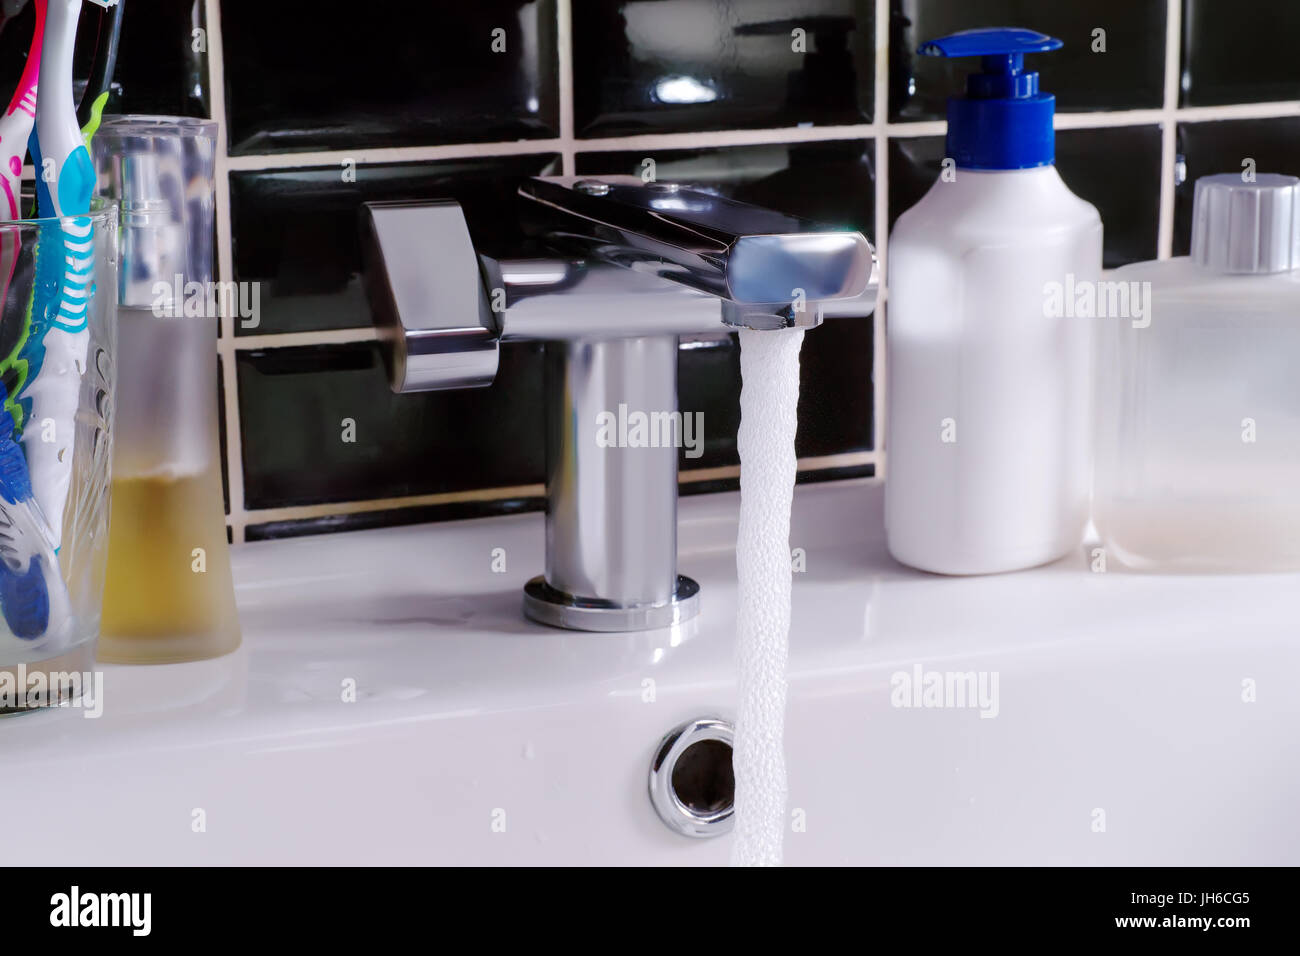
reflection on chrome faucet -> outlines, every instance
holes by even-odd
[[[556,253],[548,258],[513,261],[476,256],[460,207],[452,201],[377,203],[364,207],[362,225],[366,283],[393,389],[400,392],[484,386],[495,379],[500,342],[525,339],[544,342],[547,413],[546,571],[526,586],[524,612],[535,621],[581,630],[624,631],[670,626],[698,613],[698,584],[676,572],[677,454],[697,457],[702,451],[702,415],[680,412],[676,401],[678,337],[734,328],[765,330],[817,327],[824,301],[847,300],[852,315],[870,314],[877,282],[874,252],[861,233],[830,228],[672,183],[643,183],[634,177],[538,177],[520,186],[523,223]]]

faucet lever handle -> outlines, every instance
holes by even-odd
[[[362,204],[361,225],[364,285],[373,312],[392,389],[398,393],[491,385],[498,368],[500,330],[491,310],[480,267],[459,203],[444,200],[375,202]]]
[[[815,301],[862,297],[876,281],[874,251],[861,232],[834,228],[673,183],[645,183],[632,176],[533,177],[519,187],[526,207],[526,225],[555,244],[575,245],[585,254],[631,268],[651,263],[659,274],[741,305],[783,305],[801,299]]]

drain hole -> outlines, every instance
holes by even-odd
[[[732,807],[734,803],[735,786],[731,744],[718,740],[702,740],[688,746],[679,756],[672,771],[671,780],[674,796],[689,811],[702,815],[714,814]]]
[[[695,838],[715,837],[729,832],[733,826],[735,783],[732,764],[734,728],[731,723],[716,717],[700,717],[677,726],[662,739],[654,753],[648,778],[650,802],[664,824],[679,835]]]

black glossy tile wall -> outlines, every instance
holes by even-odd
[[[1030,55],[1026,64],[1039,72],[1041,89],[1056,95],[1058,111],[1095,111],[1162,107],[1163,98],[1167,0],[1089,0],[1082,2],[1031,0],[891,0],[889,117],[894,120],[944,119],[947,97],[964,91],[964,75],[979,68],[975,60],[920,56],[915,51],[925,41],[958,31],[993,26],[1020,26],[1063,39],[1064,48],[1050,53]]]
[[[236,322],[237,335],[277,333],[366,326],[372,321],[360,282],[361,256],[358,235],[358,212],[362,202],[398,199],[454,198],[464,207],[476,248],[483,254],[507,256],[527,246],[517,226],[515,190],[519,181],[527,176],[558,171],[558,157],[549,154],[355,167],[354,181],[346,181],[340,167],[316,167],[231,173],[230,185],[234,272],[236,280],[261,282],[260,316],[255,327]]]
[[[1250,168],[1259,173],[1279,173],[1300,176],[1300,116],[1272,119],[1183,123],[1179,125],[1177,137],[1181,181],[1175,189],[1173,255],[1188,255],[1190,248],[1193,196],[1195,179],[1218,173],[1241,173]]]
[[[243,351],[237,353],[239,404],[243,434],[243,478],[247,509],[353,500],[365,500],[543,482],[544,466],[540,345],[510,342],[501,348],[499,372],[492,387],[396,396],[389,389],[377,343],[365,343]]]
[[[1290,0],[1183,0],[1181,96],[1182,105],[1197,106],[1300,99],[1300,60],[1293,54],[1300,42],[1300,4]]]
[[[267,0],[224,0],[221,5],[230,150],[235,154],[509,140],[554,137],[559,128],[556,0],[479,0],[473,3],[421,3],[381,4],[382,10],[364,10],[345,0],[318,0],[287,16],[268,14]]]
[[[202,0],[172,0],[148,3],[137,1],[124,4],[117,62],[110,97],[104,112],[200,116],[209,116],[210,102],[208,79],[207,28]],[[35,15],[35,3],[28,2],[18,13],[8,18],[0,11],[0,84],[6,103],[23,70],[31,41]],[[89,73],[101,16],[100,7],[85,2],[79,19],[74,76],[83,77]]]
[[[241,351],[237,353],[240,413],[243,424],[243,472],[246,508],[258,509],[528,485],[544,482],[541,345],[506,343],[496,381],[488,388],[397,396],[389,391],[378,347],[373,343]],[[833,319],[806,334],[802,355],[797,454],[807,457],[870,448],[871,339],[869,318]],[[739,422],[739,346],[734,336],[693,344],[679,351],[679,404],[683,411],[704,413],[705,433],[702,456],[679,461],[682,472],[738,464],[736,437]],[[370,512],[352,522],[334,516],[270,523],[252,536],[270,537],[427,520],[448,520],[542,508],[541,497],[528,495],[486,502],[468,501],[426,506],[417,514]]]
[[[794,0],[737,3],[702,0],[573,0],[575,120],[579,136],[594,137],[638,133],[791,126],[802,124],[837,125],[871,122],[874,81],[874,0]]]
[[[462,202],[479,251],[506,256],[530,249],[516,225],[514,186],[522,176],[561,172],[559,153],[575,152],[574,173],[645,173],[650,158],[657,179],[697,182],[740,199],[875,234],[873,140],[721,147],[707,130],[771,129],[776,140],[790,127],[940,119],[973,63],[916,57],[920,41],[958,29],[1019,24],[1061,37],[1064,50],[1030,58],[1062,112],[1156,109],[1163,107],[1167,0],[890,0],[888,103],[874,103],[876,0],[570,0],[570,23],[560,24],[559,0],[487,0],[473,5],[409,4],[399,14],[359,17],[354,4],[321,0],[306,14],[290,5],[221,0],[224,93],[230,151],[240,168],[229,174],[232,279],[260,282],[260,324],[236,334],[305,333],[292,347],[265,350],[243,337],[225,360],[234,363],[238,433],[223,471],[226,505],[248,540],[540,508],[535,495],[493,500],[475,491],[542,482],[540,346],[508,345],[496,384],[486,390],[392,396],[374,343],[314,345],[313,332],[367,327],[371,316],[360,287],[356,208],[366,200],[451,197]],[[1300,38],[1300,6],[1292,0],[1182,0],[1181,106],[1300,100],[1300,66],[1285,54]],[[1059,130],[1057,166],[1070,188],[1099,207],[1105,224],[1108,267],[1157,255],[1162,138],[1156,125]],[[210,115],[205,0],[128,1],[111,110]],[[804,458],[872,449],[872,322],[866,318],[829,320],[804,339],[798,452]],[[1239,170],[1248,157],[1260,171],[1300,172],[1300,118],[1201,122],[1179,123],[1177,148],[1187,179],[1175,188],[1173,252],[1187,251],[1193,180],[1204,173]],[[706,414],[704,455],[682,461],[684,495],[732,488],[734,477],[692,482],[690,471],[736,464],[740,353],[735,337],[718,336],[679,351],[680,407]],[[337,165],[259,170],[257,154],[356,150],[538,140],[529,155],[429,160],[359,166],[351,183]],[[923,195],[937,176],[943,137],[888,137],[890,222]],[[432,494],[460,496],[437,504],[280,521],[260,521],[259,509]],[[32,10],[0,24],[0,75],[15,83],[30,40]],[[691,148],[600,151],[598,140],[615,135],[662,133]],[[573,139],[559,144],[561,47],[572,50]],[[85,73],[99,13],[86,4],[78,46],[78,73]],[[861,474],[872,466],[801,473],[801,482]],[[244,498],[229,500],[230,468],[242,469]],[[356,421],[356,442],[343,441],[344,418]]]
[[[678,180],[704,185],[730,197],[810,219],[856,229],[874,238],[874,143],[854,140],[712,149],[590,153],[577,155],[576,164],[579,174],[645,174],[647,158],[653,160],[655,179],[664,182]],[[867,317],[830,320],[806,335],[801,358],[800,424],[796,444],[799,455],[810,456],[865,450],[872,447],[872,321]],[[705,410],[709,438],[702,458],[682,464],[684,469],[736,463],[735,428],[739,420],[739,348],[730,343],[727,349],[684,350],[679,357],[679,397],[682,410]]]
[[[1058,171],[1071,190],[1097,207],[1104,225],[1104,265],[1108,268],[1157,257],[1161,151],[1161,132],[1159,126],[1129,126],[1099,129],[1058,130],[1056,139]],[[943,137],[909,137],[891,139],[889,151],[889,212],[891,228],[899,216],[918,201],[937,179],[945,152]]]

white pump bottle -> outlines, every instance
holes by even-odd
[[[1096,295],[1101,266],[1103,228],[1095,208],[1069,191],[1054,168],[1053,96],[1038,92],[1037,73],[1023,71],[1023,53],[1059,49],[1061,41],[1025,29],[973,30],[931,42],[921,53],[983,57],[983,72],[968,77],[968,96],[949,100],[947,153],[955,161],[921,201],[900,218],[888,242],[886,530],[890,552],[900,563],[948,575],[1004,572],[1054,561],[1079,545],[1087,521],[1090,485],[1089,399],[1091,320],[1074,307],[1076,296]]]

